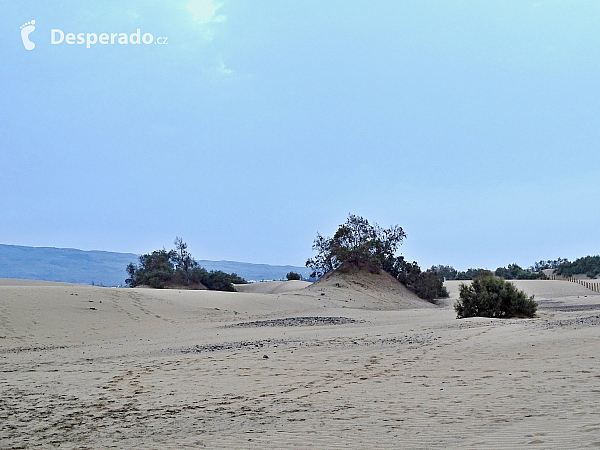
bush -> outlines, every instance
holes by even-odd
[[[432,302],[437,298],[448,297],[448,293],[446,289],[443,285],[443,279],[434,271],[429,270],[420,273],[412,284],[412,290],[422,299]]]
[[[214,270],[208,271],[204,268],[200,267],[196,267],[191,271],[190,278],[193,283],[199,283],[204,285],[210,290],[227,291],[234,292],[235,290],[233,284],[243,284],[247,282],[235,273],[229,274],[219,270]]]
[[[432,302],[437,298],[449,297],[447,291],[443,284],[443,280],[437,271],[432,269],[422,272],[416,260],[410,263],[405,260],[403,256],[393,258],[388,258],[383,265],[383,269],[415,293],[418,297],[426,300]]]
[[[286,276],[286,277],[288,281],[293,280],[300,280],[302,279],[301,275],[295,272],[289,272]]]
[[[490,273],[476,277],[469,286],[460,284],[460,297],[454,305],[458,318],[473,317],[477,316],[482,317],[502,318],[517,317],[533,317],[537,309],[537,304],[532,297],[527,297],[525,293],[517,289],[514,284]]]

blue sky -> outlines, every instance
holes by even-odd
[[[599,254],[600,143],[600,3],[595,1],[259,1],[4,1],[0,2],[0,243],[142,253],[171,245],[176,235],[183,237],[195,258],[301,265],[312,255],[311,244],[317,232],[330,236],[351,212],[383,225],[400,224],[408,234],[401,253],[425,267],[435,264],[494,268],[516,262],[526,267],[536,260]],[[153,44],[51,44],[51,29],[72,33],[136,33],[152,33]],[[25,50],[19,28],[33,19],[37,23],[29,36],[36,48]],[[166,46],[155,44],[158,37],[168,37]]]

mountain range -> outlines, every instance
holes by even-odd
[[[127,277],[126,266],[130,263],[138,263],[139,255],[128,253],[111,252],[94,250],[89,251],[67,248],[41,247],[34,247],[0,244],[0,278],[13,278],[63,282],[104,286],[124,286]],[[288,265],[284,266],[227,261],[198,260],[199,265],[209,270],[221,270],[228,273],[235,273],[248,281],[275,280],[285,279],[286,274],[292,271],[301,274],[304,278],[308,278],[309,272],[308,268]]]

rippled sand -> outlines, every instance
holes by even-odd
[[[117,289],[61,284],[0,280],[0,448],[58,447],[63,448],[180,448],[186,446],[216,448],[511,448],[525,446],[536,448],[580,448],[600,446],[600,295],[566,281],[520,281],[518,287],[536,295],[541,307],[535,320],[455,319],[452,298],[441,306],[381,311],[351,307],[340,294],[334,299],[281,286],[260,287],[270,292],[225,293],[201,291],[157,291],[145,289]],[[447,283],[455,299],[459,283]]]

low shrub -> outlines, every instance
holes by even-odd
[[[469,286],[461,283],[459,299],[454,306],[457,313],[457,318],[478,317],[506,318],[513,317],[533,317],[537,309],[537,304],[532,297],[528,297],[524,292],[517,289],[514,284],[490,273],[486,273],[475,278]]]
[[[403,256],[392,258],[388,258],[383,265],[383,269],[415,293],[419,297],[435,304],[435,299],[444,298],[449,296],[447,291],[443,284],[444,280],[434,268],[422,272],[416,261],[410,263],[405,260]]]
[[[419,298],[424,299],[430,302],[434,302],[435,299],[448,297],[449,295],[446,289],[443,285],[443,279],[435,272],[430,269],[420,273],[413,282],[411,286],[412,289]]]

